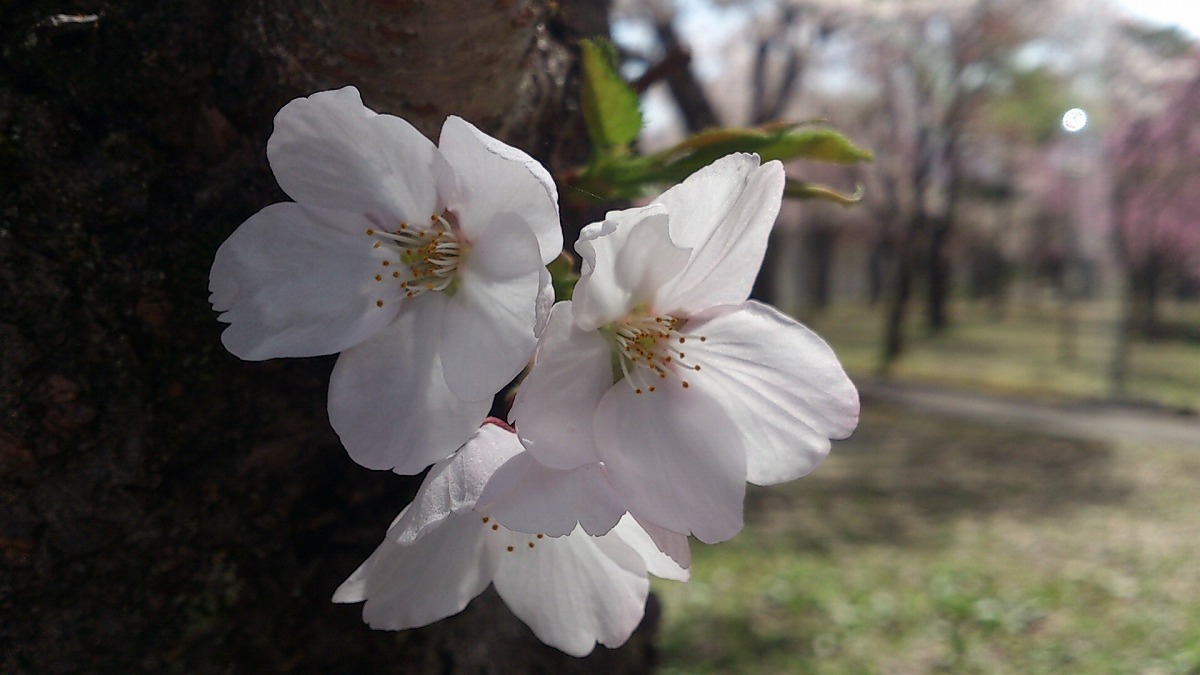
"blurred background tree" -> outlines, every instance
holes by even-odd
[[[640,84],[647,127],[639,140],[647,151],[667,146],[704,124],[750,125],[768,116],[798,122],[822,118],[874,153],[874,162],[824,169],[791,162],[787,169],[850,193],[863,186],[863,201],[850,209],[818,201],[784,204],[755,294],[802,318],[834,347],[863,392],[863,423],[818,471],[781,493],[749,492],[746,531],[727,546],[698,549],[689,586],[663,586],[666,672],[1195,672],[1200,665],[1194,478],[1200,404],[1200,324],[1194,239],[1200,230],[1200,198],[1194,193],[1198,12],[1187,3],[1077,0],[686,0],[652,3],[616,0],[613,35],[626,57],[625,72]],[[1157,27],[1141,17],[1157,7],[1191,23],[1187,29]],[[691,82],[686,98],[662,81],[665,71]]]
[[[1112,204],[1131,175],[1111,153],[1123,126],[1159,115],[1193,76],[1197,44],[1179,31],[1151,29],[1124,18],[1114,6],[1074,2],[1046,4],[1024,0],[940,0],[832,3],[821,0],[722,0],[642,3],[616,2],[613,16],[630,75],[637,78],[653,121],[642,140],[650,148],[666,145],[682,130],[714,123],[750,125],[771,117],[796,121],[824,118],[876,153],[875,161],[846,169],[800,167],[802,172],[850,192],[857,183],[865,188],[861,208],[842,209],[825,204],[785,205],[755,295],[812,317],[837,300],[879,303],[882,316],[877,372],[892,372],[915,326],[908,307],[920,298],[922,341],[951,328],[955,299],[986,296],[992,317],[1002,320],[1015,297],[1030,305],[1046,291],[1054,301],[1061,359],[1068,363],[1077,356],[1079,327],[1098,300],[1119,298],[1126,277],[1135,297],[1129,309],[1141,316],[1150,302],[1145,288],[1188,287],[1187,246],[1173,239],[1176,262],[1148,263],[1137,276],[1127,271],[1126,253],[1150,246],[1151,218],[1136,216],[1118,229]],[[1061,116],[1075,106],[1090,113],[1086,129],[1065,131]],[[1191,203],[1179,195],[1179,232],[1194,232]],[[1113,333],[1112,362],[1125,352],[1118,317],[1105,330]],[[1130,141],[1143,159],[1158,156],[1138,141]],[[1181,142],[1175,155],[1192,159],[1195,151]],[[1172,189],[1148,176],[1142,180],[1166,192]],[[669,72],[670,87],[653,86]],[[1148,268],[1164,280],[1149,283]],[[1130,205],[1162,202],[1151,196]],[[676,81],[688,81],[684,97]]]

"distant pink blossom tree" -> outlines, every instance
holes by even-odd
[[[1200,76],[1175,86],[1166,108],[1153,116],[1119,122],[1109,140],[1108,154],[1114,170],[1115,242],[1119,260],[1124,269],[1132,296],[1131,317],[1135,325],[1145,331],[1154,331],[1158,326],[1157,306],[1164,292],[1184,281],[1200,279],[1200,126],[1196,122],[1200,101]]]

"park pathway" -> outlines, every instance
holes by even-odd
[[[1105,402],[1050,403],[1033,399],[1007,397],[927,385],[873,378],[857,380],[864,403],[868,405],[877,402],[929,413],[1007,427],[1016,426],[1049,435],[1092,440],[1137,442],[1144,441],[1175,444],[1200,450],[1200,417],[1142,406]]]

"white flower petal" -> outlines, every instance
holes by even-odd
[[[451,116],[444,122],[439,142],[439,150],[452,169],[456,183],[446,207],[457,216],[460,225],[470,238],[478,236],[492,226],[496,217],[505,213],[520,215],[529,226],[538,241],[542,264],[548,264],[561,253],[563,242],[559,218],[557,190],[551,177],[542,165],[525,153],[485,134],[461,118]]]
[[[582,275],[575,288],[573,298],[576,323],[581,330],[592,330],[626,315],[639,305],[655,306],[659,288],[683,270],[689,259],[689,251],[672,243],[668,213],[660,206],[653,206],[610,212],[603,223],[595,223],[584,228],[575,247],[583,259]]]
[[[453,502],[453,511],[458,511],[475,507],[488,482],[496,471],[517,455],[525,452],[515,432],[494,424],[488,423],[481,426],[473,437],[451,461],[450,492]]]
[[[473,241],[469,254],[458,270],[459,285],[455,294],[448,298],[441,333],[443,361],[446,381],[452,391],[465,400],[488,400],[515,377],[527,365],[536,344],[537,305],[541,288],[542,266],[538,257],[537,243],[522,221],[505,215],[496,224]]]
[[[446,299],[441,293],[429,293],[408,301],[393,324],[367,341],[341,354],[330,378],[329,407],[330,421],[353,459],[367,468],[392,470],[412,475],[452,454],[475,433],[490,409],[491,400],[464,402],[451,392],[444,380],[439,341],[442,313]]]
[[[366,599],[367,583],[376,560],[383,555],[378,548],[336,589],[332,599],[333,603],[348,603],[361,602]],[[397,522],[404,518],[410,509],[411,504],[404,508],[393,522]]]
[[[542,533],[552,537],[564,536],[580,526],[589,534],[598,536],[607,533],[621,518],[625,512],[609,482],[602,465],[590,464],[564,471],[547,467],[539,463],[528,453],[520,453],[499,467],[480,496],[479,507],[508,529],[529,533]]]
[[[645,564],[637,553],[614,536],[592,537],[577,531],[565,538],[536,540],[535,547],[517,545],[512,552],[502,553],[494,581],[497,592],[517,617],[528,625],[541,641],[574,656],[583,656],[591,652],[597,642],[612,647],[622,645],[641,621],[649,588]]]
[[[795,479],[813,470],[829,452],[831,439],[847,438],[858,423],[859,405],[858,393],[828,345],[807,328],[773,308],[753,301],[737,306],[719,307],[691,318],[685,329],[705,336],[706,342],[691,341],[688,355],[704,367],[692,384],[722,405],[743,436],[747,453],[747,480],[763,486]]]
[[[484,423],[467,443],[452,457],[437,463],[430,470],[409,507],[394,521],[388,532],[388,537],[401,544],[408,544],[417,540],[451,514],[474,509],[481,493],[496,470],[523,450],[515,433],[494,424]]]
[[[335,353],[360,343],[390,323],[400,307],[393,301],[378,308],[381,290],[373,278],[380,261],[364,231],[371,225],[359,216],[307,209],[293,203],[281,203],[264,208],[241,225],[218,249],[210,275],[210,300],[216,310],[222,312],[219,319],[230,324],[221,337],[230,352],[248,361],[280,357],[303,357]],[[359,232],[354,235],[329,223],[339,218]]]
[[[370,215],[389,223],[395,221],[426,223],[432,214],[442,213],[444,205],[439,203],[434,181],[433,166],[436,149],[431,142],[404,120],[390,115],[379,115],[364,106],[354,86],[338,90],[321,92],[289,102],[276,114],[274,131],[267,143],[268,158],[279,185],[290,197],[301,204]]]
[[[690,552],[686,536],[653,526],[645,528],[631,515],[626,514],[613,529],[612,533],[637,552],[645,562],[649,573],[661,578],[685,582],[689,580],[690,574],[687,568],[690,563]],[[678,562],[677,557],[687,562]]]
[[[597,642],[616,647],[625,641],[642,618],[649,587],[646,562],[635,548],[617,536],[589,537],[580,528],[560,538],[514,532],[497,524],[490,515],[472,508],[482,483],[519,447],[511,430],[487,423],[455,457],[434,466],[411,505],[398,515],[381,547],[342,584],[333,597],[335,602],[366,601],[363,619],[376,628],[401,629],[424,625],[462,610],[491,580],[509,607],[544,642],[576,656],[588,654]],[[422,531],[409,537],[415,527]]]
[[[535,334],[540,336],[548,322],[551,311],[555,303],[555,291],[553,285],[553,280],[547,268],[543,266],[539,268],[539,291],[537,300],[536,313]]]
[[[580,331],[574,327],[571,301],[554,305],[538,346],[533,366],[519,388],[510,415],[526,448],[538,462],[550,467],[564,470],[596,462],[599,457],[592,439],[592,421],[597,405],[612,383],[611,347],[600,334]]]
[[[581,259],[581,275],[574,288],[571,300],[580,330],[592,331],[628,311],[629,300],[628,294],[618,282],[615,272],[615,263],[619,247],[632,231],[632,227],[618,228],[618,220],[634,221],[650,217],[665,218],[665,211],[660,207],[644,207],[620,212],[610,212],[604,221],[589,224],[582,229],[574,247]]]
[[[363,611],[364,620],[375,629],[400,630],[427,625],[461,611],[488,586],[495,572],[495,558],[484,555],[485,529],[474,512],[449,515],[437,528],[412,545],[402,546],[386,538],[371,556],[335,593],[333,600],[340,603],[366,601]]]
[[[623,381],[614,385],[602,400],[596,412],[594,431],[599,452],[619,496],[630,512],[675,532],[691,534],[708,544],[729,539],[741,529],[746,473],[746,452],[737,429],[719,405],[697,390],[682,388],[677,381],[667,380],[653,392],[637,394]]]
[[[698,171],[683,182],[667,191],[654,201],[667,207],[671,218],[671,238],[677,246],[692,249],[692,254],[685,270],[661,291],[657,308],[665,312],[686,316],[708,307],[742,302],[747,298],[760,269],[770,233],[780,208],[785,177],[781,164],[775,160],[759,167],[756,155],[736,154],[725,157]]]
[[[449,474],[449,467],[453,457],[434,464],[427,475],[414,498],[393,521],[386,534],[387,539],[402,545],[410,545],[422,538],[425,534],[439,527],[443,521],[455,511],[454,499],[451,495],[451,478]]]
[[[659,550],[667,556],[683,569],[689,569],[692,560],[687,536],[658,526],[634,515],[636,521],[651,538]]]

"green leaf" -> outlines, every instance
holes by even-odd
[[[862,185],[857,186],[853,195],[847,195],[839,192],[828,186],[800,181],[788,177],[785,182],[784,197],[798,199],[824,199],[838,203],[844,206],[849,206],[859,203],[865,194]]]
[[[556,302],[571,300],[574,288],[580,277],[575,271],[575,258],[568,253],[564,251],[546,267],[550,274]]]
[[[724,128],[704,130],[665,150],[639,159],[643,161],[616,167],[607,167],[606,173],[620,183],[631,182],[679,182],[692,173],[726,155],[738,152],[758,153],[763,161],[801,159],[846,164],[872,160],[871,152],[855,145],[843,135],[831,129],[798,128],[799,124],[775,124],[749,129]]]
[[[796,125],[784,125],[774,124],[758,128],[742,129],[732,128],[710,129],[699,132],[661,153],[665,157],[697,159],[711,157],[715,159],[734,152],[757,152],[764,161],[775,159],[783,161],[802,159],[847,164],[873,160],[871,151],[856,146],[842,134],[831,129],[798,129]]]
[[[826,128],[814,128],[810,125],[775,122],[755,128],[715,128],[703,130],[662,151],[643,156],[621,153],[611,153],[595,156],[590,163],[573,177],[572,185],[579,193],[573,197],[579,202],[585,196],[602,199],[636,198],[645,194],[651,186],[679,183],[696,171],[729,154],[739,152],[758,153],[763,161],[778,160],[786,161],[799,158],[832,163],[851,163],[872,160],[871,152],[856,145],[839,132]],[[857,202],[862,195],[845,195],[825,186],[796,182],[789,196],[796,198],[824,198],[846,205]]]
[[[642,119],[637,95],[620,76],[616,69],[616,54],[612,43],[604,38],[581,40],[583,80],[582,100],[584,116],[590,139],[594,147],[602,154],[614,149],[621,153],[635,140],[642,126]]]
[[[765,162],[770,159],[778,159],[786,161],[792,159],[803,159],[842,164],[849,164],[873,160],[873,154],[868,150],[858,147],[842,134],[830,129],[808,129],[799,131],[790,131],[782,134],[759,152]]]

